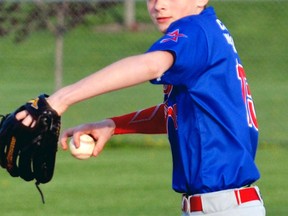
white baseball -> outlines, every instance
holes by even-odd
[[[81,160],[90,158],[93,152],[94,146],[95,146],[95,142],[93,138],[91,136],[84,134],[80,136],[80,144],[79,148],[75,148],[77,147],[74,145],[73,139],[70,140],[69,145],[70,151],[72,155],[76,158]]]

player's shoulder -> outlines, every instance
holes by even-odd
[[[181,28],[189,30],[192,29],[197,30],[198,28],[201,29],[202,27],[202,23],[198,21],[200,20],[198,19],[194,16],[186,16],[188,17],[184,17],[178,20],[171,24],[170,28],[176,28],[174,27]]]
[[[209,7],[197,15],[192,15],[184,17],[172,23],[169,29],[178,29],[176,28],[183,29],[181,30],[189,33],[189,32],[193,34],[198,34],[202,32],[205,33],[207,28],[211,28],[211,24],[214,25],[217,23],[215,22],[217,18],[213,7]]]

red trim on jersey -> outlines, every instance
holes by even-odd
[[[128,114],[111,118],[115,123],[116,127],[114,133],[115,135],[118,134],[141,133],[144,134],[160,134],[167,133],[166,128],[166,123],[164,111],[164,104],[159,104],[159,105],[135,112]]]

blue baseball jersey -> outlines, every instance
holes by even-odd
[[[181,193],[194,194],[210,192],[241,187],[252,183],[259,179],[260,175],[254,161],[258,140],[258,126],[253,102],[244,71],[232,38],[224,24],[218,19],[212,7],[207,7],[201,14],[185,17],[171,24],[168,29],[166,34],[151,46],[147,52],[163,50],[172,53],[174,57],[174,65],[159,78],[150,81],[154,84],[164,84],[164,94],[165,112],[167,116],[167,130],[172,152],[173,164],[173,189]]]

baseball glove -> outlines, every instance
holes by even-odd
[[[26,181],[36,180],[36,185],[42,197],[43,204],[44,202],[43,194],[38,186],[41,183],[47,183],[52,179],[54,171],[58,141],[61,123],[61,119],[57,112],[50,107],[46,100],[47,95],[44,94],[33,100],[28,102],[19,108],[14,112],[3,116],[0,125],[0,165],[9,172],[10,175],[14,177],[20,177]],[[16,119],[16,113],[26,110],[36,122],[35,126],[31,128],[24,125]]]

